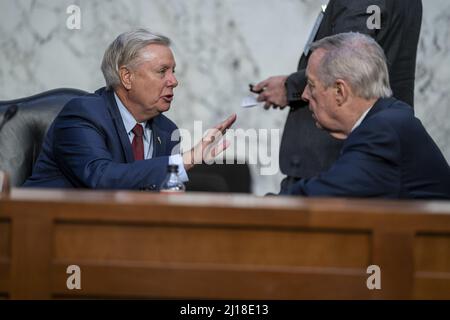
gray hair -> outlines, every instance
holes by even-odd
[[[141,58],[139,53],[142,49],[150,44],[161,44],[169,47],[171,42],[170,39],[164,36],[155,34],[143,28],[139,28],[120,34],[109,46],[106,50],[102,61],[101,68],[103,74],[108,88],[111,89],[115,87],[121,83],[119,73],[119,68],[123,66],[132,67],[139,63]]]
[[[335,35],[324,38],[312,44],[311,50],[323,49],[325,52],[318,69],[318,77],[325,87],[327,88],[333,85],[337,79],[347,80],[357,96],[366,99],[374,99],[392,97],[392,92],[389,81],[389,74],[385,55],[383,50],[375,40],[368,36],[360,33],[349,32]]]

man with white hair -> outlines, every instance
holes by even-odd
[[[177,126],[162,114],[169,110],[174,94],[174,89],[178,84],[175,74],[175,61],[170,46],[170,40],[166,37],[154,34],[144,29],[137,29],[119,35],[106,50],[102,64],[102,71],[106,81],[106,88],[101,88],[93,94],[73,99],[67,103],[50,128],[44,142],[42,150],[33,170],[32,176],[25,182],[24,186],[35,187],[111,189],[158,190],[166,174],[168,164],[178,165],[182,180],[187,180],[186,170],[208,157],[214,157],[228,147],[226,140],[219,144],[217,137],[233,124],[237,115],[231,116],[212,130],[197,146],[181,155],[178,151],[179,139],[173,139]]]
[[[419,120],[414,117],[413,109],[405,103],[391,97],[392,91],[389,82],[389,75],[383,50],[371,37],[362,34],[349,32],[324,38],[314,43],[311,48],[312,53],[306,69],[307,83],[302,98],[308,103],[317,127],[324,129],[335,138],[345,140],[339,157],[329,170],[309,179],[302,179],[289,188],[287,193],[311,196],[372,197],[395,198],[426,198],[445,199],[450,198],[450,169],[442,154]]]
[[[300,57],[297,71],[289,75],[273,76],[260,82],[254,86],[254,90],[261,91],[258,97],[258,101],[264,101],[267,109],[271,106],[282,109],[289,106],[289,112],[284,127],[279,156],[280,170],[286,177],[281,184],[282,191],[291,184],[302,178],[309,178],[329,169],[331,165],[337,158],[342,147],[342,141],[336,139],[315,127],[309,111],[301,97],[306,85],[305,72],[308,60],[311,54],[310,43],[328,36],[348,32],[358,32],[369,35],[377,41],[383,49],[387,57],[388,63],[390,82],[394,97],[413,107],[414,101],[414,89],[417,51],[422,19],[422,0],[322,0],[310,2],[317,4],[317,9],[322,8]]]

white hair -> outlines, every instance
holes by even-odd
[[[374,99],[392,97],[392,92],[389,81],[389,73],[384,52],[380,45],[372,38],[364,34],[351,32],[334,35],[324,38],[312,44],[311,50],[323,49],[325,52],[318,68],[318,77],[325,87],[327,88],[333,85],[337,79],[347,80],[357,96],[367,99]]]
[[[146,29],[139,28],[120,34],[109,46],[106,50],[102,61],[101,68],[103,74],[106,82],[106,86],[111,89],[120,84],[119,68],[123,66],[130,67],[134,66],[141,60],[140,52],[142,49],[150,44],[161,44],[169,47],[171,42],[169,38],[161,35],[154,34]]]

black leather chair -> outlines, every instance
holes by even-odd
[[[8,121],[2,127],[0,133],[0,170],[3,170],[9,174],[11,187],[21,186],[24,182],[31,174],[32,169],[41,148],[44,137],[50,125],[65,104],[70,100],[75,97],[87,94],[87,92],[75,89],[65,88],[61,88],[48,91],[28,97],[20,99],[5,101],[0,101],[0,123],[3,122],[5,112],[9,109],[11,111],[14,105],[17,105],[17,113]]]
[[[0,139],[0,169],[9,174],[11,187],[21,186],[27,178],[31,175],[32,169],[39,153],[47,130],[57,115],[66,103],[73,98],[87,94],[87,92],[75,89],[63,88],[48,91],[25,98],[7,101],[0,101]],[[199,165],[193,168],[189,173],[188,191],[227,192],[250,193],[251,185],[250,171],[247,165],[234,164],[224,165]],[[6,123],[4,115],[10,113],[16,104],[18,112]]]

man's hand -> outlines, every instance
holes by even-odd
[[[264,108],[268,109],[272,106],[276,108],[284,109],[288,105],[286,88],[285,87],[285,83],[288,76],[274,76],[262,81],[253,87],[254,91],[262,90],[257,99],[257,101],[261,102],[265,102]]]
[[[233,114],[224,121],[220,123],[214,127],[208,130],[206,134],[200,142],[190,150],[186,152],[182,155],[185,168],[187,170],[191,169],[195,164],[199,164],[203,162],[209,163],[211,161],[218,155],[228,148],[230,142],[226,140],[221,139],[226,132],[227,129],[230,128],[237,118],[236,114]]]

